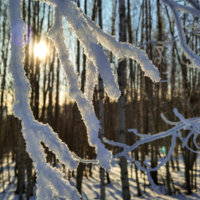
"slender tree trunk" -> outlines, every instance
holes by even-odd
[[[104,90],[103,81],[99,74],[98,82],[99,92],[99,119],[101,128],[100,128],[99,132],[99,136],[102,142],[103,142],[104,132],[104,106],[103,102],[104,98]],[[106,199],[105,190],[105,172],[104,168],[100,167],[100,195],[101,200],[105,200]],[[98,9],[99,25],[101,29],[103,28],[102,25],[102,0],[98,0]]]
[[[144,117],[144,109],[145,101],[144,103],[145,89],[144,73],[140,68],[140,107],[139,105],[140,109],[140,127],[139,131],[144,134],[144,127],[145,123],[143,122],[145,122]],[[142,21],[141,38],[141,45],[144,41],[144,20],[145,22],[144,17],[144,0],[143,0],[142,7]],[[144,166],[143,161],[144,163],[145,154],[145,150],[144,152],[145,146],[145,144],[144,144],[142,145],[141,146],[141,165]]]
[[[60,111],[59,100],[59,94],[60,78],[60,61],[61,60],[57,59],[57,73],[56,78],[57,76],[56,85],[56,95],[55,102],[56,100],[55,107],[55,117],[54,128],[57,133],[59,132],[59,115]]]
[[[82,158],[83,158],[83,154],[84,148],[83,139],[80,126],[81,126],[81,118],[80,113],[78,109],[77,105],[74,106],[76,106],[75,111],[76,109],[76,120],[75,124],[76,128],[75,128],[77,140],[77,155]],[[78,190],[81,195],[82,193],[82,182],[83,176],[84,164],[82,163],[80,163],[77,169],[76,183],[77,189]],[[77,55],[76,59],[77,71],[79,75],[80,73],[80,44],[78,40],[77,45]],[[83,76],[82,78],[81,87],[83,93],[84,87]],[[78,7],[80,7],[80,1],[78,0],[77,5],[78,3]],[[86,1],[85,3],[87,3]]]
[[[23,196],[22,196],[24,191],[25,185],[24,186],[25,172],[25,143],[24,139],[22,135],[21,128],[21,123],[22,122],[18,121],[18,152],[17,156],[18,162],[18,175],[17,190],[14,192],[17,194],[19,194],[19,200],[23,200]]]
[[[34,184],[33,180],[32,165],[32,160],[28,154],[27,152],[26,155],[26,161],[27,177],[27,188],[26,195],[27,193],[26,198],[28,200],[29,200],[30,197],[33,196],[33,192],[32,187],[33,187],[32,185]]]
[[[104,134],[104,106],[103,102],[104,96],[104,92],[103,81],[100,76],[99,74],[99,118],[101,129],[99,131],[99,136],[103,142],[102,138],[103,140]],[[100,167],[100,190],[101,200],[105,200],[106,199],[105,196],[105,172],[104,168]]]
[[[126,61],[125,60],[121,62],[120,62],[117,70],[119,89],[120,87],[121,94],[120,98],[118,100],[118,141],[122,143],[126,143],[126,139],[125,120],[125,104],[126,106],[125,100],[124,89]],[[120,164],[121,172],[122,189],[123,199],[125,200],[129,200],[130,198],[129,182],[128,178],[127,161],[125,157],[120,157],[119,166]],[[120,37],[119,37],[121,42],[126,42],[126,26],[125,7],[125,1],[123,0],[119,0],[119,12],[120,20],[119,18],[120,23],[119,32]],[[119,148],[119,152],[123,149]]]
[[[136,95],[134,94],[134,100],[133,97],[133,82],[134,84],[134,91],[135,93],[135,71],[133,71],[133,62],[130,58],[129,62],[130,74],[130,79],[131,85],[130,83],[131,91],[131,104],[132,108],[131,113],[131,120],[134,127],[135,125],[135,115],[134,113],[136,112],[134,104],[135,104],[136,100]],[[130,11],[131,13],[130,4],[130,0],[128,0],[127,4],[128,4],[128,21],[127,19],[128,25],[128,29],[129,43],[132,44],[133,40],[132,33],[131,20],[131,16]],[[142,196],[139,182],[138,174],[138,170],[136,164],[135,167],[136,180],[137,186],[137,196]],[[135,160],[138,160],[139,156],[138,155],[138,149],[135,149],[134,154],[135,152]],[[132,177],[132,170],[133,162],[131,165],[131,179]],[[136,136],[136,140],[135,143],[137,141],[137,137]],[[132,155],[133,157],[133,153],[132,151]],[[134,101],[135,99],[135,102]],[[133,139],[132,140],[133,142]]]

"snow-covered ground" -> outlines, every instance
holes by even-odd
[[[135,172],[133,166],[133,178],[130,178],[129,180],[131,195],[131,199],[158,199],[160,200],[181,199],[189,200],[200,199],[200,187],[198,188],[200,181],[199,171],[200,163],[200,157],[198,157],[197,166],[198,166],[197,189],[192,195],[188,196],[185,195],[186,190],[183,189],[185,184],[184,173],[184,166],[182,162],[182,157],[179,157],[180,167],[180,171],[170,171],[173,178],[173,182],[175,183],[175,187],[180,188],[181,194],[170,196],[165,195],[166,190],[163,186],[161,189],[162,194],[159,192],[154,191],[148,186],[146,186],[144,193],[144,175],[139,173],[141,192],[142,190],[142,197],[137,197],[137,190],[135,178]],[[92,177],[87,177],[89,178],[83,177],[82,193],[82,200],[92,200],[100,198],[100,189],[99,168],[96,164],[93,167],[93,173]],[[111,183],[106,185],[106,200],[118,200],[122,199],[121,185],[120,174],[120,169],[117,161],[112,161],[112,169],[110,175]],[[5,193],[2,193],[3,189],[2,190],[2,185],[0,182],[0,200],[18,200],[18,196],[14,192],[16,189],[16,184],[17,182],[14,176],[14,167],[15,163],[10,163],[10,167],[11,171],[10,173],[11,177],[11,184],[9,185],[7,180],[5,183],[5,189],[6,187]],[[158,179],[162,175],[163,179],[165,176],[165,165],[158,171]],[[6,180],[8,177],[6,162],[5,160],[4,167],[4,174]],[[76,179],[72,177],[70,180],[71,185],[76,185]],[[131,169],[130,165],[128,169],[129,171],[129,177],[131,177]],[[145,175],[146,185],[148,185],[148,181]],[[37,198],[34,196],[29,199],[34,200]],[[24,193],[24,200],[26,195]],[[35,188],[34,191],[35,194]]]

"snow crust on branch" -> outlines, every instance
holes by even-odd
[[[162,160],[161,161],[157,167],[153,168],[151,168],[147,161],[144,161],[144,166],[145,164],[146,168],[142,167],[139,161],[135,161],[135,163],[138,168],[146,173],[150,182],[153,187],[153,188],[157,190],[157,186],[153,181],[153,180],[150,175],[151,170],[152,171],[156,171],[167,162],[168,162],[172,154],[176,144],[176,138],[178,137],[183,143],[182,147],[185,147],[194,153],[198,152],[194,150],[189,147],[188,144],[189,139],[193,136],[193,141],[195,145],[196,148],[200,150],[200,148],[196,142],[197,138],[200,133],[200,118],[196,118],[186,119],[180,114],[176,108],[174,108],[174,114],[181,120],[178,122],[172,122],[166,119],[164,115],[162,114],[161,116],[163,120],[167,123],[171,125],[175,125],[174,127],[165,132],[162,132],[154,135],[150,135],[142,134],[138,133],[136,129],[129,129],[129,131],[134,133],[135,134],[140,137],[140,138],[141,139],[131,146],[125,144],[121,144],[117,142],[107,140],[106,138],[103,139],[105,143],[112,145],[118,146],[123,148],[123,151],[113,156],[113,159],[123,156],[125,156],[129,161],[133,162],[133,159],[128,156],[128,153],[132,151],[136,148],[143,144],[154,141],[155,140],[163,138],[170,136],[172,136],[171,148],[170,149],[166,157]],[[186,130],[190,130],[190,132],[187,136],[187,137],[183,138],[181,131],[181,129]]]
[[[126,58],[130,58],[137,61],[139,63],[140,63],[142,70],[146,73],[144,74],[152,79],[152,81],[159,82],[160,79],[158,70],[152,63],[148,58],[148,55],[142,50],[130,44],[125,43],[116,41],[116,39],[107,33],[100,29],[98,25],[94,22],[86,15],[82,12],[83,17],[87,20],[87,22],[91,29],[94,33],[95,34],[98,41],[101,44],[119,58],[117,59]]]
[[[110,170],[112,158],[111,152],[107,150],[98,137],[98,133],[100,128],[99,122],[94,113],[92,102],[93,90],[94,86],[97,82],[97,75],[99,72],[103,80],[105,89],[111,98],[118,98],[120,94],[117,82],[116,82],[108,59],[100,45],[102,45],[112,52],[120,59],[127,57],[135,60],[139,62],[146,75],[156,82],[160,80],[159,73],[157,69],[148,58],[145,52],[134,46],[129,44],[117,42],[116,39],[103,31],[87,16],[75,4],[76,0],[39,0],[42,2],[48,3],[53,5],[55,9],[55,14],[54,23],[49,33],[49,37],[52,39],[57,50],[68,81],[70,97],[76,101],[87,129],[90,144],[96,148],[97,154],[97,160],[84,160],[69,151],[68,147],[59,138],[49,125],[45,125],[35,120],[29,105],[30,86],[23,69],[24,49],[24,44],[23,40],[24,32],[24,24],[21,18],[21,0],[10,0],[9,8],[12,40],[11,47],[11,51],[10,70],[14,79],[14,86],[15,100],[13,109],[16,116],[22,120],[22,132],[27,144],[27,150],[34,162],[34,166],[37,172],[37,182],[38,186],[37,195],[37,199],[52,199],[54,195],[67,199],[79,199],[80,197],[76,189],[69,184],[69,182],[63,179],[63,175],[58,169],[53,169],[50,165],[46,163],[45,153],[41,145],[41,140],[47,146],[56,154],[57,158],[71,170],[76,169],[79,162],[92,163],[98,163],[108,171]],[[126,154],[139,146],[139,145],[165,137],[172,136],[172,144],[167,156],[161,162],[156,168],[151,168],[146,160],[144,164],[146,168],[142,167],[137,160],[135,163],[137,167],[147,173],[150,182],[156,188],[150,175],[150,171],[158,170],[162,165],[168,161],[172,153],[176,143],[176,137],[179,137],[185,147],[194,152],[187,144],[189,139],[194,135],[193,140],[197,149],[200,149],[196,141],[197,137],[200,132],[200,119],[196,118],[190,119],[184,119],[182,115],[174,108],[174,112],[181,122],[170,122],[163,115],[162,117],[166,122],[175,126],[171,129],[167,131],[153,135],[144,135],[136,132],[138,131],[133,129],[131,130],[142,139],[131,146],[110,141],[104,138],[104,142],[121,147],[123,147],[123,151],[115,155],[113,158],[124,156],[130,161],[134,161]],[[63,15],[65,17],[71,30],[73,31],[83,47],[87,58],[87,76],[86,96],[79,90],[78,77],[73,65],[69,58],[69,52],[64,41],[62,22]],[[169,0],[161,0],[171,9],[175,19],[179,35],[181,46],[186,54],[192,61],[195,67],[200,67],[200,58],[187,46],[178,11],[180,10],[200,16],[197,5],[191,0],[190,3],[194,8],[183,6]],[[181,129],[187,129],[191,131],[186,138],[182,137]]]
[[[101,31],[99,27],[95,27],[91,27],[91,22],[76,5],[69,0],[64,1],[58,0],[48,0],[44,2],[54,5],[56,12],[54,25],[50,31],[49,35],[52,39],[60,55],[61,62],[64,68],[67,78],[70,92],[69,93],[71,98],[77,102],[79,109],[82,115],[83,120],[86,126],[90,145],[95,146],[97,153],[97,159],[102,167],[109,171],[111,166],[112,155],[110,151],[108,151],[98,138],[98,134],[100,127],[99,122],[95,116],[91,101],[92,103],[93,90],[94,86],[97,81],[97,73],[99,72],[103,80],[106,91],[111,98],[118,98],[120,94],[119,88],[116,82],[108,59],[99,43],[99,42],[107,47],[110,45],[112,47],[108,49],[114,52],[118,57],[131,56],[139,60],[144,67],[148,76],[149,76],[155,81],[159,81],[159,72],[152,64],[145,53],[137,48],[130,45],[119,43],[113,38]],[[86,94],[87,100],[84,95],[80,90],[77,83],[78,79],[77,73],[74,72],[73,65],[69,58],[69,54],[63,36],[61,38],[62,32],[62,16],[65,16],[70,28],[79,40],[83,47],[88,60],[87,63],[87,70],[86,74],[87,82]],[[101,42],[105,39],[104,35],[106,35],[108,44]],[[102,38],[100,42],[100,35],[96,35],[98,30],[101,35]],[[119,52],[119,48],[123,48],[122,51]],[[108,40],[112,40],[110,44]]]
[[[24,43],[23,39],[24,33],[24,23],[21,18],[21,0],[10,0],[9,4],[9,8],[11,31],[11,56],[9,68],[13,76],[14,80],[14,94],[15,98],[13,110],[15,115],[22,120],[22,132],[24,137],[26,141],[26,147],[27,151],[33,160],[33,163],[37,173],[37,184],[38,188],[37,193],[37,198],[41,200],[47,200],[52,199],[55,194],[59,196],[74,200],[80,198],[80,196],[75,188],[70,185],[68,181],[63,178],[63,175],[60,171],[46,163],[46,156],[43,149],[41,145],[41,140],[47,146],[55,153],[57,157],[65,166],[71,170],[76,169],[78,162],[73,157],[67,146],[59,139],[57,134],[53,132],[52,128],[47,125],[42,124],[35,120],[34,119],[29,103],[30,89],[30,85],[26,77],[23,69],[24,51]]]
[[[52,40],[59,54],[60,59],[61,61],[61,65],[63,66],[69,87],[69,94],[70,98],[75,100],[81,113],[84,122],[86,126],[90,145],[95,146],[97,153],[97,158],[102,167],[104,167],[108,172],[110,169],[110,164],[112,156],[111,152],[106,149],[105,146],[98,137],[98,133],[100,128],[99,122],[95,115],[92,105],[90,101],[86,99],[85,95],[80,91],[78,84],[78,76],[76,72],[74,71],[74,67],[70,59],[69,58],[69,52],[64,41],[64,36],[62,25],[62,18],[63,16],[61,10],[58,6],[56,7],[55,8],[55,14],[53,26],[50,30],[49,32],[49,36]],[[89,62],[89,68],[93,67],[93,64]]]
[[[116,82],[110,66],[110,62],[109,62],[107,57],[103,51],[102,47],[98,44],[98,42],[94,34],[90,29],[86,21],[83,17],[81,12],[79,8],[69,0],[65,1],[64,3],[60,3],[60,1],[55,1],[56,5],[59,9],[61,12],[63,16],[65,16],[70,28],[74,33],[79,40],[82,45],[83,46],[85,55],[92,61],[94,65],[97,69],[104,83],[104,86],[109,96],[116,99],[119,97],[120,93],[118,86]]]

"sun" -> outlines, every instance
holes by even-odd
[[[47,47],[45,43],[46,42],[41,42],[37,44],[36,44],[34,48],[34,53],[36,57],[37,55],[40,59],[45,57],[47,53]]]

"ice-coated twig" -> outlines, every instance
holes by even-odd
[[[193,7],[200,10],[200,6],[197,2],[196,0],[183,0],[187,3],[188,3]]]
[[[136,164],[137,168],[144,172],[146,172],[146,174],[150,183],[154,190],[155,189],[158,193],[158,187],[154,182],[150,174],[150,171],[149,170],[145,168],[140,165],[139,161],[135,161],[135,166]],[[145,163],[148,167],[147,162],[145,162]]]
[[[170,124],[171,125],[175,125],[174,127],[165,132],[163,132],[153,135],[146,135],[138,133],[136,129],[130,129],[127,131],[131,131],[141,138],[141,139],[131,146],[124,144],[123,145],[117,142],[110,141],[104,138],[104,142],[106,143],[124,148],[122,151],[113,156],[113,159],[123,156],[125,156],[128,160],[133,161],[129,158],[128,157],[128,153],[132,151],[141,145],[152,141],[170,136],[172,136],[172,143],[169,152],[168,152],[166,157],[159,163],[157,167],[153,168],[151,168],[147,161],[144,161],[145,168],[140,165],[139,161],[135,161],[135,163],[138,168],[146,173],[152,186],[156,189],[157,187],[153,181],[150,175],[151,170],[152,171],[156,171],[157,170],[167,162],[168,162],[172,154],[176,144],[176,140],[177,136],[183,143],[183,147],[185,147],[194,153],[198,153],[199,152],[192,149],[188,146],[188,142],[193,135],[194,135],[193,141],[197,149],[200,149],[196,141],[197,138],[200,133],[200,118],[196,118],[186,119],[179,113],[177,109],[173,109],[175,114],[180,120],[179,122],[172,122],[166,119],[164,115],[160,114],[165,122]],[[190,133],[184,139],[182,136],[181,129],[188,130],[190,130]]]
[[[124,148],[124,149],[129,147],[131,147],[127,145],[122,143],[111,141],[113,140],[110,141],[105,138],[103,138],[103,140],[104,142],[109,144],[112,145],[113,145]]]
[[[173,109],[175,110],[173,110],[176,116],[188,126],[190,127],[194,127],[192,128],[198,133],[200,133],[200,127],[198,127],[198,124],[194,121],[190,121],[186,119],[180,114],[176,108]],[[188,127],[187,129],[189,129]]]
[[[138,136],[142,139],[147,138],[152,136],[150,134],[146,135],[148,134],[142,134],[138,133],[136,129],[128,129],[129,132],[133,132],[134,134]]]
[[[189,150],[194,153],[198,153],[199,152],[192,149],[187,145],[188,139],[183,138],[181,132],[179,131],[178,130],[179,134],[177,135],[178,137],[183,143],[182,147],[185,147]],[[191,136],[191,135],[190,134],[190,136]]]
[[[13,110],[15,115],[22,120],[22,132],[26,142],[26,147],[27,151],[33,160],[33,163],[37,173],[37,184],[38,188],[37,193],[37,199],[42,200],[52,199],[55,192],[58,196],[73,200],[74,199],[79,199],[80,197],[76,188],[72,187],[67,180],[64,180],[63,175],[60,171],[52,167],[46,163],[46,156],[42,147],[40,143],[42,141],[56,154],[58,159],[64,164],[72,170],[76,168],[78,163],[73,157],[71,153],[67,147],[58,137],[48,125],[44,125],[35,120],[34,119],[31,109],[29,105],[30,86],[23,69],[24,53],[24,32],[25,28],[24,23],[21,18],[21,0],[9,0],[9,11],[11,30],[11,56],[10,61],[9,68],[12,74],[14,81],[14,96],[15,98]]]
[[[98,133],[100,128],[99,121],[96,117],[91,103],[80,90],[78,84],[78,76],[76,72],[74,71],[74,67],[70,59],[69,58],[69,52],[64,41],[64,36],[62,24],[62,19],[63,15],[59,6],[55,7],[55,14],[53,26],[50,30],[49,32],[49,36],[52,40],[59,54],[62,66],[63,66],[69,87],[69,94],[70,98],[75,100],[81,113],[84,122],[87,128],[87,132],[89,137],[89,143],[90,145],[95,147],[97,152],[97,158],[99,161],[100,165],[106,169],[108,171],[109,171],[111,166],[110,164],[112,156],[110,151],[108,151],[105,147],[105,146],[98,137]],[[93,67],[93,63],[90,63],[89,67]]]
[[[189,47],[186,42],[186,40],[182,26],[180,17],[179,16],[178,10],[185,11],[183,12],[189,13],[196,16],[200,17],[200,11],[194,8],[189,7],[187,6],[183,6],[173,1],[169,0],[162,0],[163,3],[170,8],[173,14],[176,24],[177,29],[178,31],[179,39],[181,47],[183,50],[186,56],[191,59],[190,60],[194,64],[190,66],[192,67],[200,68],[200,57],[193,52]]]
[[[179,123],[177,122],[172,122],[167,119],[162,112],[161,117],[166,123],[167,123],[171,125],[177,125]]]
[[[131,163],[134,161],[132,158],[130,158],[127,154],[125,155],[124,155],[127,160]]]
[[[191,124],[178,112],[177,108],[174,108],[173,110],[175,115],[182,121],[186,124],[189,125]]]
[[[137,166],[140,170],[144,171],[144,168],[146,172],[149,171],[149,172],[152,171],[156,171],[167,162],[168,162],[173,152],[174,148],[176,144],[176,133],[175,131],[172,135],[172,144],[170,150],[167,155],[166,158],[161,161],[157,167],[153,168],[151,168],[149,164],[148,165],[147,161],[144,161],[144,165],[145,164],[147,168],[146,169],[141,166],[138,160],[137,162]]]
[[[77,161],[87,164],[91,163],[94,164],[98,164],[99,163],[98,160],[86,160],[79,157],[73,152],[72,153],[72,154]]]

